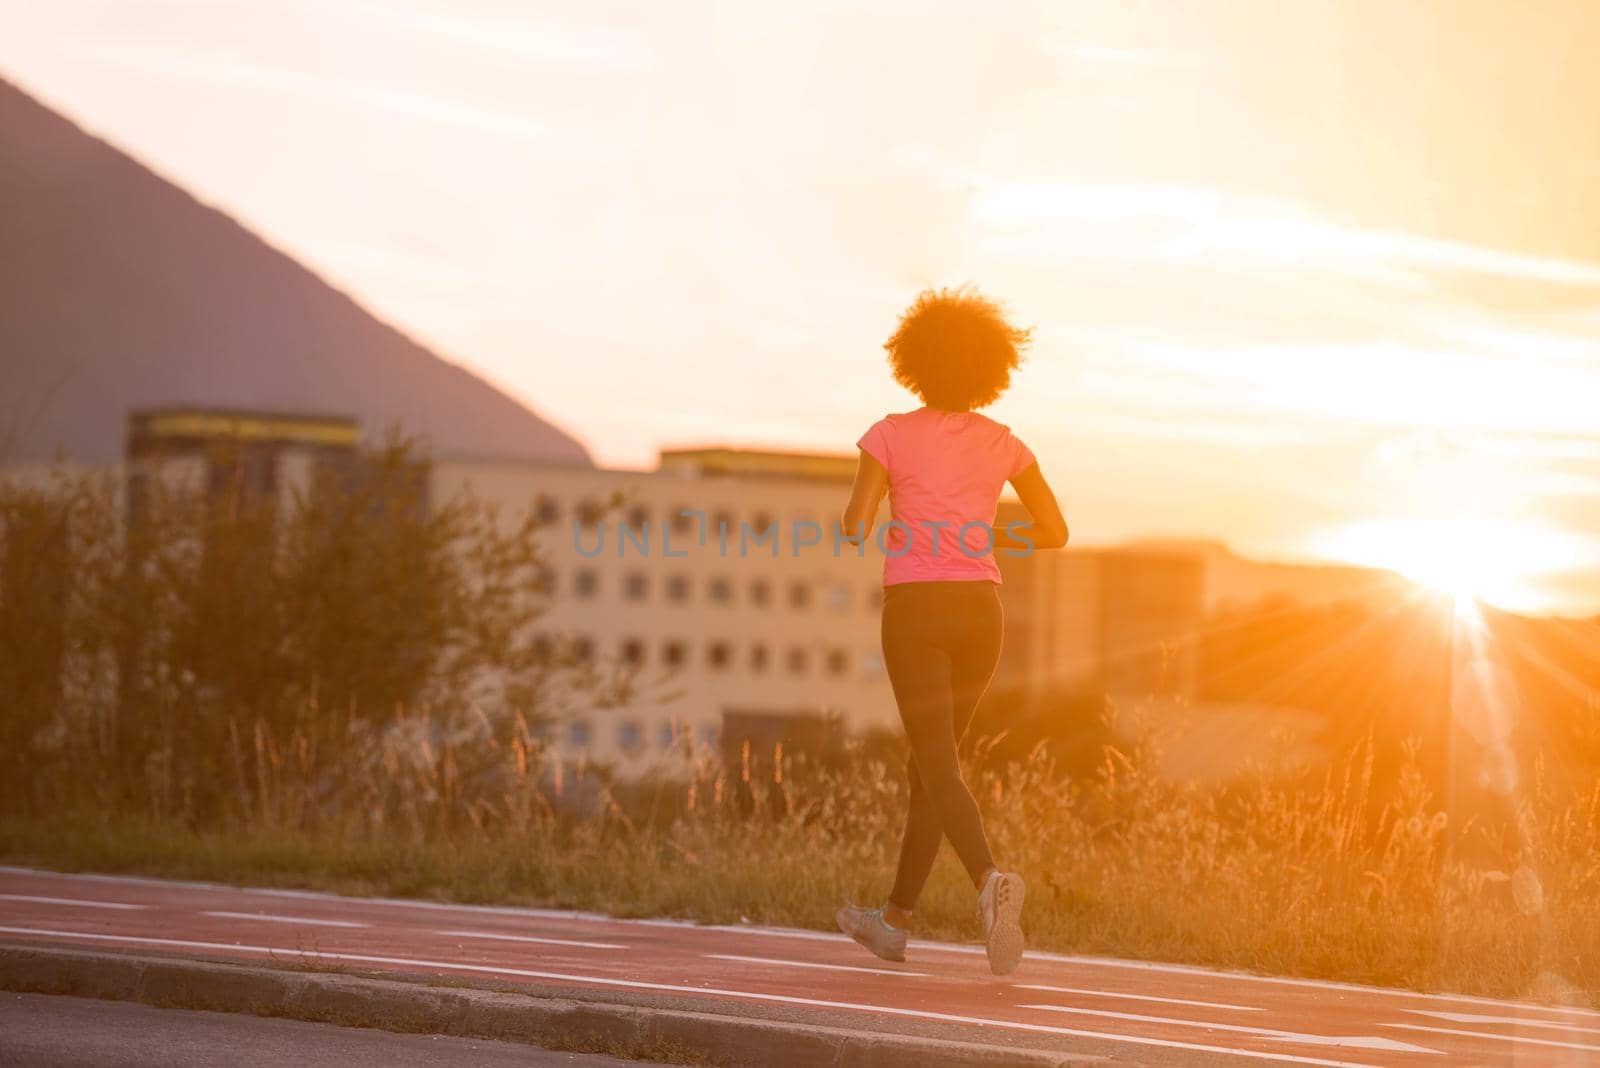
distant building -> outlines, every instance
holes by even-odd
[[[144,507],[152,478],[179,480],[203,489],[213,499],[240,496],[274,500],[294,487],[303,485],[317,467],[350,472],[361,432],[353,418],[222,409],[173,407],[134,411],[129,415],[125,450],[129,519],[136,519]]]
[[[1194,636],[1205,618],[1205,563],[1192,553],[1133,547],[1101,547],[1013,556],[999,553],[1006,613],[1006,644],[993,686],[1034,700],[1073,691],[1121,701],[1189,700],[1196,691]],[[998,525],[1027,518],[1020,503],[1002,502]]]
[[[1209,616],[1230,616],[1267,607],[1304,607],[1387,597],[1397,589],[1412,586],[1394,572],[1349,564],[1272,562],[1242,557],[1218,542],[1192,539],[1147,539],[1126,545],[1125,549],[1183,555],[1200,561],[1205,571],[1204,613]]]
[[[435,464],[431,494],[440,503],[466,492],[501,504],[504,523],[513,524],[529,508],[550,525],[542,541],[552,567],[552,605],[544,621],[548,637],[583,659],[620,666],[636,677],[636,698],[622,707],[577,709],[557,728],[559,748],[614,763],[627,774],[675,763],[686,736],[696,750],[739,759],[743,741],[767,750],[787,739],[813,744],[837,731],[893,726],[898,721],[879,646],[882,557],[844,543],[835,551],[833,529],[847,499],[855,462],[849,457],[707,448],[663,451],[659,468],[642,472],[444,457]]]
[[[714,477],[775,478],[785,482],[806,480],[849,485],[853,480],[857,464],[856,457],[849,455],[739,449],[724,447],[663,449],[660,453],[658,471],[664,474],[682,474],[694,477]]]

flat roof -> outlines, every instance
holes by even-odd
[[[166,407],[131,411],[127,419],[130,444],[148,445],[155,442],[181,440],[245,440],[291,442],[322,445],[353,446],[359,441],[360,427],[356,418],[347,416],[261,411],[221,408]]]
[[[704,446],[687,448],[661,449],[659,456],[659,468],[664,471],[689,471],[706,475],[782,477],[832,481],[851,481],[855,475],[857,460],[853,454],[820,453],[794,451],[745,449],[727,446]]]

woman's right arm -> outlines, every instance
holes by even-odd
[[[1070,538],[1068,526],[1054,493],[1035,462],[1016,475],[1010,480],[1032,521],[1028,528],[1029,537],[1027,541],[1015,538],[1005,531],[996,531],[995,543],[997,548],[1024,552],[1033,549],[1051,549],[1064,547]]]
[[[858,467],[850,498],[841,517],[842,540],[854,544],[862,544],[871,532],[878,509],[887,490],[889,481],[887,469],[864,448],[859,451]]]

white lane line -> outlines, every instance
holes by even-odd
[[[1335,981],[1259,974],[1187,965],[1104,957],[1080,956],[1028,949],[1025,960],[1061,964],[1127,969],[1142,972],[1189,976],[1205,980],[1249,982],[1437,1002],[1453,1002],[1532,1012],[1543,1012],[1600,1018],[1600,1011],[1448,993],[1431,993]],[[703,925],[699,930],[847,943],[854,941],[845,935],[781,928],[732,925]],[[985,946],[914,940],[908,943],[908,949],[978,955],[986,954]],[[616,923],[639,922],[622,919],[610,919]]]
[[[1300,1044],[1336,1046],[1393,1052],[1420,1053],[1439,1053],[1439,1051],[1377,1036],[1339,1035],[1323,1035],[1188,1019],[1044,1004],[1027,1004],[1020,1008],[1102,1017],[1131,1022],[1202,1028],[1208,1031],[1217,1030],[1250,1035]]]
[[[100,901],[94,900],[5,893],[0,893],[0,900],[30,903],[107,909],[112,910],[146,910],[148,905]]]
[[[1321,1066],[1325,1068],[1374,1068],[1368,1063],[1338,1061],[1298,1055],[1201,1044],[1139,1036],[940,1013],[930,1011],[742,991],[528,970],[502,966],[476,965],[418,959],[321,951],[303,952],[287,948],[96,933],[0,926],[0,933],[101,941],[109,941],[266,954],[293,954],[323,960],[400,965],[649,990],[668,991],[702,996],[739,998],[823,1008],[842,1009],[974,1025],[989,1028],[1022,1031],[1237,1056],[1246,1058]]]
[[[926,973],[908,970],[895,970],[856,966],[757,957],[727,954],[703,954],[706,958],[711,959],[807,969],[819,969],[892,976],[925,977]]]
[[[1550,1020],[1533,1020],[1521,1017],[1448,1012],[1432,1010],[1408,1009],[1410,1013],[1461,1024],[1497,1024],[1552,1029],[1587,1034],[1600,1034],[1600,1028],[1585,1027],[1570,1023]]]
[[[595,913],[511,906],[478,905],[404,899],[343,896],[312,891],[265,888],[240,888],[221,885],[197,884],[209,889],[309,900],[334,902],[344,905],[410,908],[438,911],[538,919],[575,920],[585,922],[644,922],[640,921],[612,921],[611,917]]]
[[[571,940],[533,936],[491,933],[460,930],[438,930],[436,934],[457,937],[559,946],[608,950],[624,950],[628,948],[625,944]]]
[[[388,898],[352,897],[322,892],[241,887],[219,883],[91,873],[63,873],[0,864],[0,874],[168,888],[176,887],[234,893],[263,894],[350,905],[412,908],[556,920],[661,927],[685,927],[700,931],[716,931],[853,944],[849,936],[794,929],[736,925],[701,925],[688,920],[626,919],[589,912],[507,906],[470,905]],[[1029,950],[1027,960],[1190,976],[1215,981],[1249,982],[1436,1002],[1452,1002],[1531,1012],[1544,1012],[1600,1019],[1600,1010],[1566,1008],[1536,1003],[1445,993],[1428,993],[1336,981],[1265,975],[1188,965],[1072,955]],[[918,940],[910,944],[917,950],[983,954],[984,947]]]
[[[1017,988],[1037,991],[1083,995],[1096,997],[1121,999],[1222,1010],[1255,1012],[1266,1011],[1261,1007],[1219,1003],[1095,989],[1076,988],[1042,984],[1016,984]]]
[[[214,882],[170,879],[154,877],[92,873],[65,873],[0,864],[0,875],[16,875],[49,879],[122,884],[164,889],[175,888],[303,899],[345,905],[397,907],[466,912],[470,913],[592,922],[648,922],[616,919],[599,913],[511,906],[476,905],[377,897],[359,897],[316,891],[241,886]],[[679,923],[696,928],[704,925],[686,921],[648,921]]]
[[[1600,1052],[1600,1045],[1566,1042],[1490,1032],[1426,1026],[1422,1025],[1399,1023],[1389,1023],[1384,1026],[1428,1033],[1469,1037],[1576,1050]]]
[[[219,918],[272,922],[277,923],[344,928],[367,928],[369,924],[353,921],[272,915],[268,914],[227,911],[203,911],[201,915]]]

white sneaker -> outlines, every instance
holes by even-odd
[[[1020,918],[1025,892],[1023,880],[1018,874],[993,871],[979,894],[979,910],[986,938],[987,956],[993,975],[1007,975],[1017,967],[1023,954],[1024,938],[1020,925]]]
[[[881,909],[864,910],[851,904],[837,910],[836,922],[841,931],[849,935],[857,942],[885,961],[904,962],[908,933],[890,925],[884,920]]]

